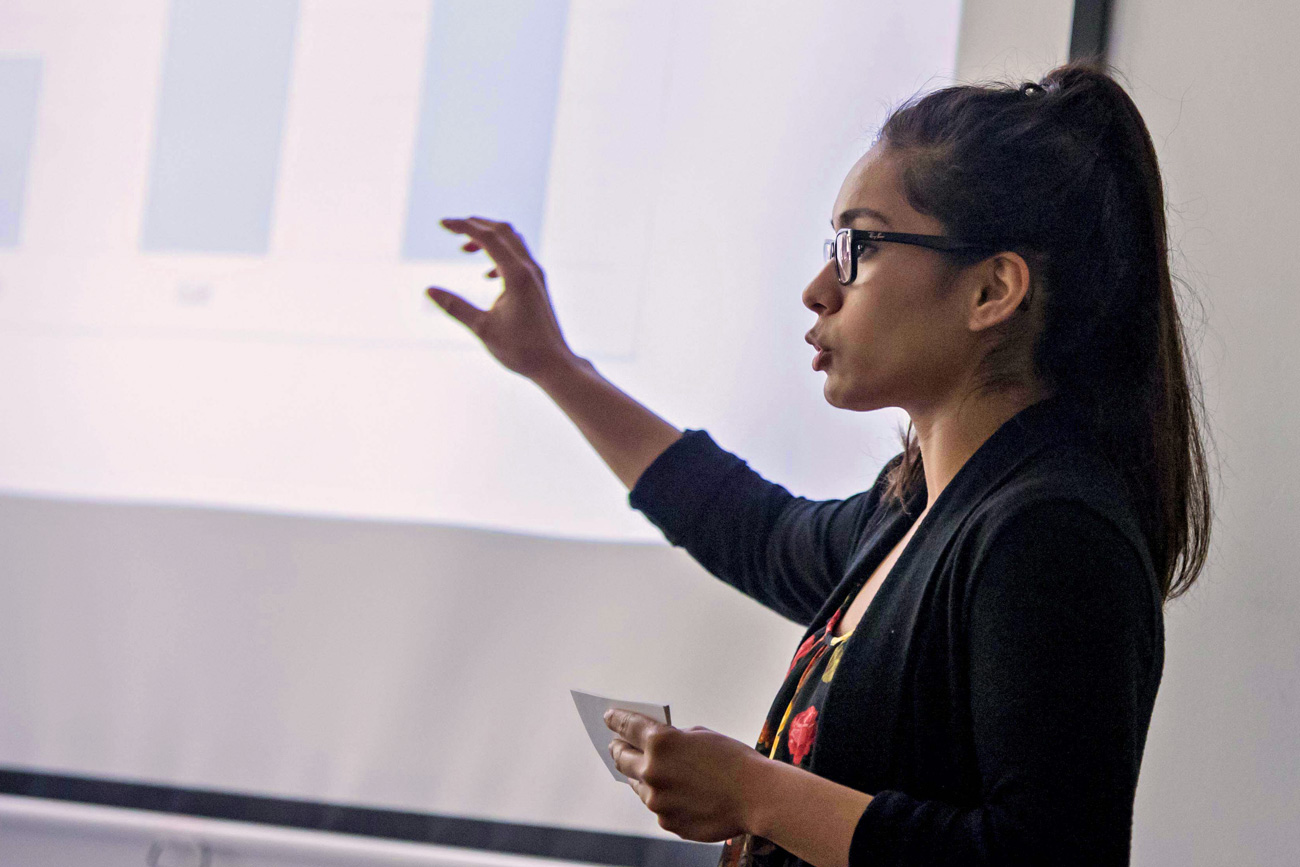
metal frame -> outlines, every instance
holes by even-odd
[[[1110,17],[1113,0],[1075,0],[1069,48],[1069,60],[1092,58],[1105,61],[1107,55]]]

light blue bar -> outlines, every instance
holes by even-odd
[[[39,58],[0,58],[0,248],[17,246],[20,241],[21,222],[33,141],[35,132],[42,65]]]
[[[289,87],[298,12],[298,0],[172,0],[158,107],[149,192],[143,221],[141,245],[147,251],[264,254],[268,248],[283,125]]]
[[[478,214],[508,221],[534,245],[540,236],[568,12],[568,0],[434,0],[430,28],[402,256],[413,260],[454,257],[461,242],[437,224],[442,217]]]

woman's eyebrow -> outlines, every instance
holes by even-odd
[[[887,228],[889,225],[889,220],[880,212],[868,207],[855,208],[847,209],[839,215],[839,223],[842,224],[851,221],[856,218],[865,217],[877,220]],[[831,227],[835,229],[836,220],[832,218]]]

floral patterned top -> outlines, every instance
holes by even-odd
[[[756,748],[769,758],[805,767],[816,741],[818,716],[843,654],[845,643],[852,633],[839,636],[833,634],[855,594],[851,593],[822,629],[808,636],[797,650],[760,733]],[[784,849],[761,837],[745,834],[727,840],[718,867],[791,867],[802,862]]]

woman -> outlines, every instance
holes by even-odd
[[[502,364],[538,383],[565,411],[630,491],[629,501],[711,572],[808,628],[754,749],[706,729],[679,730],[624,711],[608,715],[615,761],[662,826],[692,840],[723,841],[727,865],[1127,864],[1136,781],[1163,661],[1162,603],[1186,591],[1202,568],[1208,543],[1209,501],[1195,387],[1168,269],[1162,186],[1151,140],[1133,102],[1103,70],[1073,63],[1025,86],[948,87],[899,108],[847,176],[834,205],[827,264],[802,293],[816,320],[808,335],[830,404],[855,411],[901,406],[912,419],[903,447],[869,490],[844,500],[808,502],[765,480],[698,430],[679,431],[622,393],[567,348],[549,303],[542,272],[509,226],[476,218],[445,222],[493,258],[505,290],[486,312],[437,287],[429,295],[475,333]]]

